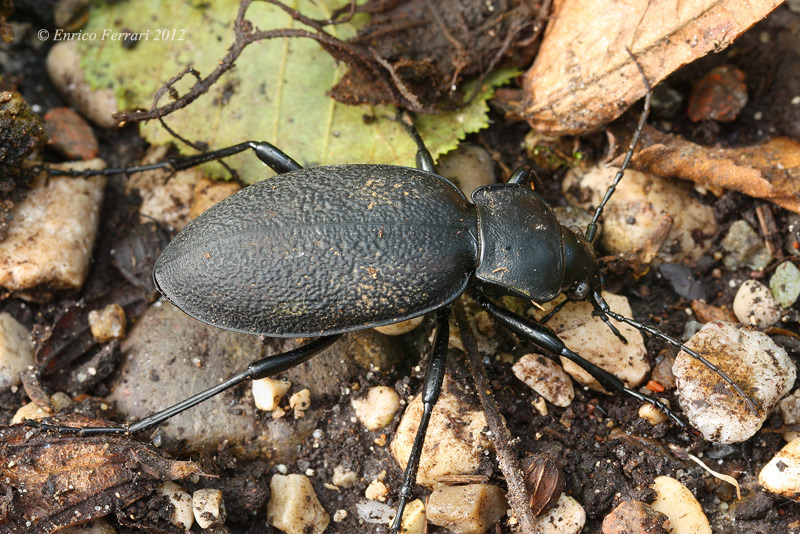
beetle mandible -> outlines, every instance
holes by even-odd
[[[423,414],[404,475],[396,517],[390,529],[397,533],[405,505],[412,493],[426,429],[444,379],[451,303],[465,292],[500,323],[544,351],[571,359],[587,371],[608,391],[624,393],[662,409],[681,426],[685,424],[657,400],[626,387],[621,380],[572,352],[549,328],[496,305],[490,297],[510,294],[544,304],[564,293],[570,301],[587,300],[616,335],[622,337],[608,318],[623,322],[678,347],[712,368],[752,407],[751,401],[733,381],[701,356],[660,331],[610,310],[601,295],[600,266],[592,245],[598,219],[630,161],[650,108],[650,87],[642,71],[646,88],[644,109],[622,165],[584,234],[560,224],[550,206],[529,183],[538,179],[519,168],[506,183],[483,186],[472,193],[471,203],[452,183],[437,174],[433,160],[414,128],[404,124],[417,145],[417,168],[383,165],[338,165],[304,169],[283,151],[266,142],[247,142],[221,150],[147,166],[183,169],[250,149],[279,175],[248,187],[216,205],[187,225],[165,249],[154,267],[154,283],[166,299],[192,317],[227,330],[278,337],[318,337],[314,341],[289,352],[261,359],[231,378],[176,405],[131,424],[107,427],[71,427],[32,422],[33,426],[81,434],[132,433],[145,430],[245,380],[269,377],[307,360],[334,343],[343,333],[397,322],[436,311],[436,332],[423,381]],[[81,172],[85,174],[136,172],[144,167]],[[52,174],[77,174],[66,170]]]

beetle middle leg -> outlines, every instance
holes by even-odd
[[[37,421],[26,421],[27,426],[56,431],[60,433],[72,433],[81,435],[114,434],[133,434],[152,428],[172,417],[201,403],[208,399],[249,379],[255,380],[275,375],[306,361],[326,349],[342,336],[337,334],[318,338],[307,344],[290,351],[260,359],[252,363],[243,371],[223,382],[170,407],[130,424],[125,425],[101,427],[74,427],[50,424]]]

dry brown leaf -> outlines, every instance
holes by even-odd
[[[640,74],[625,49],[629,48],[642,65],[650,83],[654,85],[678,68],[710,52],[723,50],[739,35],[779,5],[782,0],[698,0],[655,2],[647,0],[626,0],[610,3],[605,0],[562,0],[554,2],[553,13],[537,58],[525,77],[524,116],[533,128],[545,134],[554,136],[585,133],[613,120],[644,94],[645,90]]]
[[[800,143],[789,138],[777,137],[760,144],[742,148],[728,149],[719,149],[700,146],[672,135],[662,133],[648,126],[643,134],[643,145],[647,147],[639,151],[632,160],[632,168],[660,176],[681,178],[708,186],[717,186],[767,200],[796,213],[800,213]]]
[[[0,534],[34,534],[51,533],[60,528],[107,515],[125,507],[151,492],[161,481],[183,479],[195,474],[203,474],[196,463],[167,460],[157,449],[126,437],[106,436],[84,437],[40,431],[21,425],[0,427],[0,497],[5,514],[0,520]],[[74,418],[62,423],[77,426],[102,426],[102,421]]]

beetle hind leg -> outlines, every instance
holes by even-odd
[[[42,423],[38,421],[25,421],[28,426],[62,433],[82,435],[117,434],[131,434],[143,431],[156,426],[170,418],[189,409],[218,394],[249,379],[259,379],[274,375],[300,364],[326,349],[342,335],[337,334],[318,338],[307,344],[290,351],[260,359],[250,364],[247,369],[222,382],[170,407],[130,424],[115,426],[91,427],[75,427]]]
[[[158,169],[169,169],[176,171],[191,168],[207,162],[218,160],[251,149],[255,152],[256,156],[278,174],[294,171],[303,168],[295,160],[273,145],[267,142],[248,141],[228,147],[187,157],[177,157],[168,159],[159,163],[121,168],[110,168],[98,170],[78,171],[48,169],[49,174],[55,176],[85,176],[100,175],[129,174]]]
[[[400,531],[404,509],[411,495],[415,483],[427,427],[435,404],[440,394],[444,377],[449,337],[449,307],[438,310],[437,317],[436,334],[427,365],[424,379],[422,392],[423,412],[404,474],[403,481],[399,493],[399,503],[396,515],[389,531],[396,533]]]

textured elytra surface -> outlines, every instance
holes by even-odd
[[[376,165],[344,165],[306,169],[289,173],[250,186],[208,210],[180,232],[158,260],[153,275],[163,295],[189,315],[213,325],[231,330],[285,337],[324,335],[391,323],[416,316],[451,302],[465,289],[476,263],[477,249],[474,208],[451,183],[438,176],[411,168]]]

